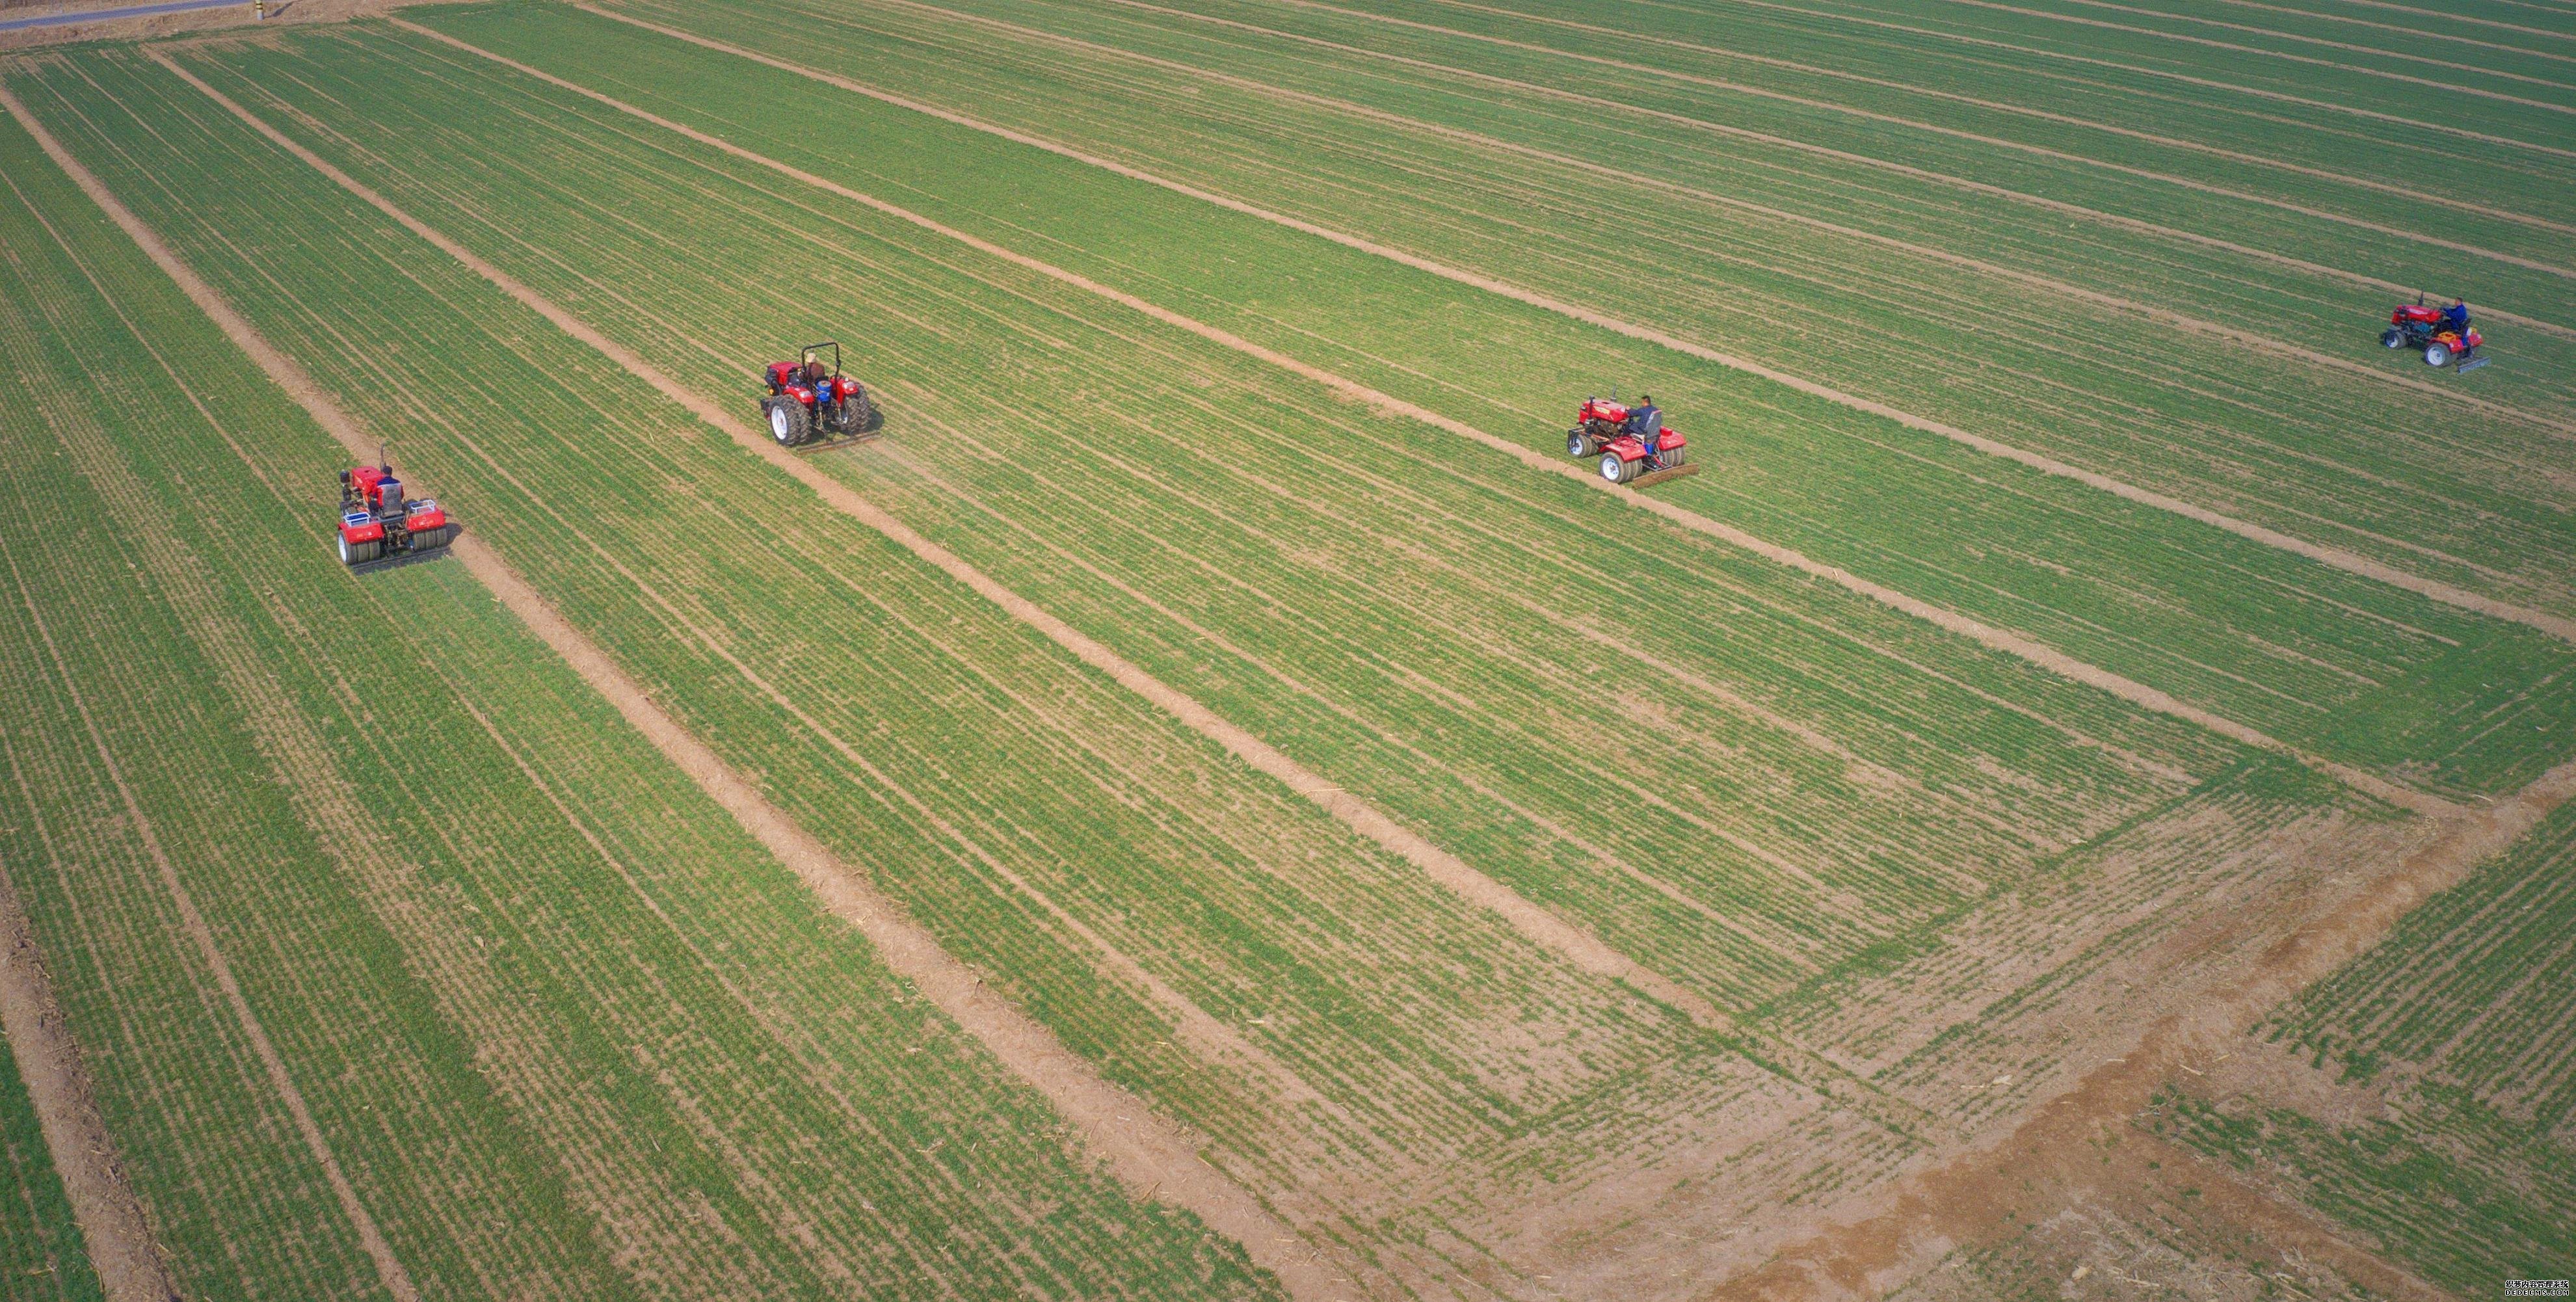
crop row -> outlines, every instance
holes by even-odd
[[[1783,0],[1704,4],[1590,0],[1543,6],[1511,0],[1494,7],[1622,31],[1664,53],[1674,40],[1735,57],[1714,67],[1743,82],[2069,149],[2088,157],[2112,157],[2113,142],[2084,131],[2057,134],[2037,123],[2088,124],[2123,140],[2163,144],[2163,150],[2125,159],[2189,170],[2194,164],[2170,150],[2216,158],[2250,154],[2270,162],[2505,208],[2527,217],[2546,217],[2576,176],[2563,156],[2466,132],[2434,133],[2381,109],[2377,96],[2346,106],[2247,93],[2205,76],[2193,80],[2105,61],[2079,62],[2024,45],[1969,37],[1942,21],[1958,8],[1873,19]],[[2264,172],[2201,174],[2254,183]]]
[[[129,58],[103,54],[33,71],[13,83],[88,162],[257,324],[378,430],[542,591],[690,726],[850,862],[867,866],[958,954],[1109,1073],[1218,1136],[1224,1161],[1282,1193],[1321,1164],[1393,1168],[1460,1155],[1522,1115],[1668,1054],[1686,1027],[1610,985],[1573,974],[1512,932],[1388,863],[1285,791],[1264,788],[1187,734],[734,449],[462,268],[352,205],[325,179],[271,149],[212,102]],[[1211,1055],[1193,1016],[1217,1024],[1250,1055]],[[1718,1073],[1675,1088],[1727,1088]]]
[[[271,1034],[329,1134],[392,1122],[498,1176],[526,1146],[499,1132],[464,1063],[426,1051],[438,1019],[385,965],[387,942],[337,877],[327,848],[298,823],[210,664],[152,586],[164,576],[134,567],[115,530],[127,520],[93,495],[55,431],[95,418],[67,351],[110,342],[98,320],[38,312],[42,292],[13,275],[1,344],[12,360],[4,539],[11,582],[5,607],[12,780],[13,876],[100,1095],[99,1103],[185,1290],[212,1296],[381,1294],[371,1266],[181,918],[144,837],[159,841]],[[498,1177],[455,1187],[451,1207],[488,1216],[491,1230],[461,1244],[498,1276],[571,1283],[586,1254],[559,1238],[560,1225],[491,1195]],[[43,233],[20,208],[7,215],[21,264],[44,254]],[[455,1256],[412,1263],[421,1277],[442,1283],[464,1277]],[[409,1244],[409,1218],[387,1217],[392,1233]],[[312,1089],[346,1072],[356,1089]],[[116,767],[92,746],[96,727]],[[148,822],[129,817],[124,790]],[[130,334],[114,355],[136,355]]]
[[[2563,1146],[2522,1128],[2495,1125],[2496,1118],[2468,1104],[2409,1110],[2337,1127],[2258,1099],[2232,1098],[2217,1103],[2179,1090],[2160,1097],[2146,1124],[2169,1139],[2282,1183],[2295,1196],[2341,1224],[2353,1227],[2435,1285],[2469,1296],[2494,1288],[2496,1279],[2551,1278],[2576,1247],[2568,1211],[2576,1205],[2576,1167]]]
[[[0,1269],[7,1273],[0,1290],[13,1299],[83,1302],[101,1297],[99,1281],[91,1267],[73,1212],[53,1163],[34,1107],[8,1043],[0,1039],[0,1209]]]
[[[5,536],[17,566],[6,640],[13,699],[32,703],[12,729],[14,835],[37,841],[31,908],[140,1192],[191,1296],[315,1296],[374,1290],[371,1269],[210,989],[104,788],[128,781],[351,1181],[414,1281],[434,1295],[731,1296],[822,1292],[1175,1296],[1262,1292],[1238,1251],[1168,1209],[1131,1203],[1073,1152],[1043,1105],[894,979],[784,871],[452,565],[411,569],[353,584],[337,571],[313,512],[337,451],[7,126],[13,174],[35,196],[5,214],[15,266],[0,341],[15,366]],[[91,365],[104,355],[152,364],[166,399],[99,420]],[[107,544],[107,530],[164,519],[188,524],[147,551]],[[83,773],[84,709],[106,730],[116,775]],[[35,609],[70,667],[49,679]]]
[[[2042,1091],[2051,1070],[2072,1054],[2081,1064],[2088,1044],[2136,1015],[2128,992],[2148,984],[2177,993],[2223,975],[2229,954],[2173,958],[2168,942],[2220,917],[2247,919],[2321,889],[2322,865],[2375,861],[2396,851],[2396,830],[2315,775],[2274,757],[2258,757],[2111,836],[2052,859],[2016,892],[1985,900],[1918,953],[1891,949],[1877,967],[1803,990],[1767,1012],[1774,1025],[1807,1042],[1833,1046],[1837,1061],[1933,1112],[1972,1123],[2004,1113]]]
[[[2396,248],[2435,240],[2548,263],[2555,253],[2546,228],[2552,191],[2506,172],[2472,195],[2436,196],[2429,202],[2384,187],[2422,177],[2349,177],[2323,168],[2290,173],[2260,161],[2267,131],[2241,132],[2228,142],[2251,159],[2165,143],[2148,132],[2114,134],[2066,121],[2003,112],[1972,101],[2007,76],[2000,68],[1965,84],[1966,100],[1921,95],[1898,76],[1891,85],[1818,75],[1840,52],[1784,68],[1764,42],[1728,39],[1727,25],[1702,23],[1612,0],[1536,12],[1455,0],[1386,0],[1363,6],[1196,0],[1157,13],[1113,0],[1059,0],[1021,10],[1055,9],[1131,27],[1275,51],[1289,39],[1329,63],[1368,66],[1394,56],[1426,60],[1443,81],[1476,72],[1614,100],[1624,107],[1676,110],[1702,121],[1780,134],[1807,144],[1847,147],[1864,159],[1915,161],[1935,174],[1976,177],[2017,189],[2063,198],[2216,234],[2234,225],[2298,240],[2329,240],[2337,227],[2385,226],[2382,242]],[[900,10],[903,0],[841,0],[852,11]],[[2442,198],[2492,199],[2480,209],[2445,204]]]
[[[1027,276],[980,284],[871,247],[898,232],[870,222],[858,232],[820,227],[819,258],[799,278],[822,293],[875,296],[957,335],[981,372],[1029,375],[1009,388],[940,375],[941,352],[870,343],[907,434],[850,468],[872,497],[1146,665],[1376,800],[1442,829],[1442,841],[1542,898],[1563,898],[1599,918],[1644,893],[1620,868],[1681,888],[1723,919],[1664,913],[1602,922],[1627,942],[1739,999],[1797,974],[1738,935],[1816,963],[1956,899],[1942,860],[2008,865],[2038,842],[2067,843],[2143,786],[2116,761],[1855,642],[1806,626],[1808,604],[1713,556],[1692,574],[1525,486],[1476,483],[1353,422],[1350,413],[1217,351],[1158,330],[1151,349],[1124,347],[1112,332],[1140,328],[1116,309],[1054,291],[1041,335],[976,328],[974,312],[1008,313]],[[477,145],[474,119],[450,136],[437,125],[498,96],[478,86],[390,113],[385,91],[426,94],[398,69],[345,62],[261,78],[261,85],[307,84],[361,111],[334,123],[350,165],[455,227],[569,302],[595,284],[739,357],[795,328],[794,315],[740,295],[730,269],[771,241],[727,233],[753,215],[788,224],[802,215],[740,189],[691,203],[685,178],[614,186],[576,204],[559,196],[577,159],[595,174],[653,160],[607,134],[521,135],[505,158]],[[1665,674],[1581,636],[1589,627],[1731,690],[1660,690]],[[1151,420],[1150,443],[1053,437],[1104,410]],[[1938,656],[1940,640],[1857,606],[1869,638],[1906,656]],[[2018,791],[1906,733],[1956,737],[2036,784]],[[510,237],[554,254],[554,268],[471,231],[475,212],[511,212]],[[2057,721],[2129,735],[2117,712],[2059,695]],[[740,372],[665,351],[720,401]],[[1926,784],[1873,789],[1836,747]],[[591,217],[609,211],[677,238],[619,240]],[[1950,658],[2001,690],[2047,689],[2046,681]],[[1746,700],[1772,702],[1821,741],[1745,708]],[[1230,413],[1196,394],[1202,377],[1239,394]],[[1593,859],[1588,874],[1550,864],[1555,855]],[[1392,483],[1370,472],[1402,458]]]
[[[1479,69],[1501,54],[1415,50],[1400,64],[1298,45],[1289,31],[1259,38],[1167,20],[1160,26],[1058,6],[977,0],[969,6],[1049,37],[895,5],[772,3],[652,15],[720,37],[749,23],[796,22],[845,37],[827,68],[1597,309],[2194,501],[2458,582],[2562,606],[2565,486],[2549,476],[2574,358],[2554,335],[2499,325],[2515,363],[2454,388],[2513,410],[2466,406],[2392,387],[2441,377],[2370,346],[2389,294],[2159,236],[2176,225],[2382,277],[2403,240],[2271,209],[2191,217],[2210,196],[1956,140],[1892,149],[1886,126],[1852,140],[1833,121],[1763,121],[1763,108],[1658,101],[1665,89],[1577,102],[1417,66],[1435,55]],[[2476,301],[2543,315],[2559,287],[2518,294],[2441,249],[2411,282],[2459,286]],[[974,92],[894,84],[859,49],[977,67]],[[1476,369],[1430,363],[1431,374],[1469,395],[1524,398],[1487,355]],[[1062,45],[1056,31],[1253,83],[1249,86]],[[1818,472],[1827,479],[1884,455],[1838,441]],[[1634,345],[1616,368],[1663,371],[1679,358]],[[1314,327],[1360,351],[1411,358],[1353,330]],[[1394,120],[1284,100],[1288,93],[1321,95]],[[2337,360],[2345,369],[2247,342],[2277,339]],[[2155,203],[2125,206],[2102,187],[2148,188]],[[1789,145],[1712,134],[1709,126],[1795,138]],[[1520,419],[1554,423],[1556,403],[1522,403]],[[1842,424],[1806,403],[1787,409],[1798,423]],[[1520,79],[1570,76],[1503,64]],[[1819,223],[1868,231],[1876,241],[1826,231]],[[2076,221],[2070,201],[2112,216]],[[2000,182],[2036,201],[1976,190]],[[1892,150],[1906,171],[1868,165]]]
[[[2481,1105],[2521,1120],[2543,1133],[2565,1126],[2576,1109],[2576,941],[2576,804],[2563,807],[2509,850],[2407,916],[2378,946],[2273,1015],[2264,1033],[2364,1081],[2385,1072],[2466,1092]]]
[[[2565,647],[2535,633],[2478,619],[2245,542],[2026,472],[1743,376],[1688,366],[1659,372],[1669,410],[1754,409],[1756,420],[1690,430],[1722,473],[1657,491],[1922,597],[1957,606],[2291,739],[2324,741],[2336,757],[2474,788],[2506,787],[2540,765],[2556,744],[2539,726],[2566,709]],[[708,54],[581,15],[461,11],[432,18],[463,35],[725,133],[793,163],[916,203],[935,215],[1486,427],[1551,440],[1564,415],[1548,408],[1601,376],[1648,365],[1618,339],[1135,184],[753,66],[723,80],[696,73]],[[866,128],[823,143],[765,124],[770,104],[859,119]],[[684,347],[668,368],[730,389],[739,361]],[[495,69],[446,71],[457,55],[425,49],[432,76],[477,87],[510,85]],[[801,187],[726,159],[737,185],[793,193]],[[869,340],[881,376],[900,339]],[[1358,474],[1407,475],[1390,464],[1370,464]],[[1819,441],[1811,417],[1847,437]],[[407,128],[433,114],[398,108]],[[463,92],[439,90],[440,116]],[[809,189],[802,201],[844,207]]]
[[[2554,191],[2511,171],[2446,194],[2362,173],[2271,165],[2263,151],[2294,128],[2236,132],[2226,152],[2101,131],[2068,114],[2038,119],[1985,107],[1985,95],[1930,99],[1878,78],[1854,82],[1751,61],[1734,47],[1591,22],[1520,15],[1455,0],[1410,0],[1384,16],[1336,7],[1257,5],[1201,0],[1177,10],[1101,0],[942,0],[837,0],[800,7],[916,40],[970,30],[1020,48],[1009,60],[1031,60],[1025,27],[1378,108],[1536,147],[1573,144],[1589,162],[1638,165],[1625,181],[1596,172],[1586,188],[1539,191],[1534,200],[1586,198],[1615,212],[1644,199],[1670,204],[1670,180],[1889,231],[1914,230],[1935,247],[2032,266],[2049,266],[2051,232],[2139,243],[2150,265],[2189,254],[2220,293],[2224,268],[2279,279],[2289,257],[2321,264],[2349,291],[2361,276],[2407,281],[2413,271],[2473,284],[2496,303],[2567,324]],[[1995,214],[1999,227],[1987,240],[1920,211],[1928,205]],[[1842,182],[1851,192],[1837,209],[1828,193],[1800,193],[1799,176]],[[2287,325],[2296,338],[2325,318],[2309,303]],[[2098,279],[2102,272],[2061,256],[2073,279]],[[1057,54],[1074,59],[1082,48],[1056,41]]]
[[[1798,0],[1800,8],[1846,18],[1861,16],[1919,23],[1936,13],[1941,27],[1959,37],[2001,40],[2121,64],[2179,71],[2243,87],[2434,118],[2472,103],[2482,128],[2527,141],[2550,141],[2560,111],[2576,106],[2576,85],[2570,85],[2564,69],[2510,52],[2478,51],[2438,63],[2428,61],[2421,43],[2399,55],[2335,49],[2242,33],[2184,31],[2168,21],[2157,27],[2117,13],[2084,12],[2077,6],[1930,6],[1918,0]],[[2515,63],[2546,75],[2536,79],[2507,67]]]
[[[2487,1287],[2494,1277],[2548,1271],[2576,1245],[2567,1232],[2576,1199],[2576,1163],[2564,1139],[2576,1102],[2576,952],[2569,940],[2576,916],[2576,805],[2566,805],[2454,886],[2409,913],[2377,946],[2273,1012],[2255,1033],[2307,1056],[2311,1068],[2371,1092],[2377,1106],[2349,1122],[2330,1122],[2296,1110],[2296,1098],[2174,1096],[2163,1123],[2192,1147],[2276,1175],[2316,1208],[2369,1233],[2435,1282],[2466,1292]]]

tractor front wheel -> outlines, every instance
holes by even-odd
[[[2448,364],[2452,358],[2452,350],[2449,345],[2437,341],[2426,346],[2423,353],[2424,360],[2428,366],[2439,368]]]
[[[1577,460],[1586,459],[1594,455],[1598,450],[1588,433],[1580,427],[1569,429],[1567,437],[1567,450],[1570,457]]]
[[[769,427],[775,441],[782,447],[795,447],[807,441],[812,433],[810,414],[801,403],[790,396],[770,400],[768,416]]]
[[[1624,460],[1615,452],[1607,452],[1602,455],[1599,465],[1602,477],[1608,482],[1614,484],[1623,484],[1632,477],[1630,463]]]
[[[2405,332],[2399,327],[2392,326],[2383,332],[2380,341],[2384,347],[2392,349],[2400,347],[2405,341]]]

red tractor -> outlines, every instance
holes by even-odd
[[[403,486],[389,465],[381,464],[341,471],[339,554],[344,564],[354,569],[376,568],[408,558],[423,558],[443,552],[460,530],[435,499],[403,497]]]
[[[1578,411],[1578,424],[1567,431],[1567,453],[1578,461],[1598,456],[1600,473],[1607,482],[1636,486],[1696,473],[1698,468],[1688,464],[1687,439],[1661,424],[1661,415],[1648,396],[1634,406],[1622,405],[1615,397],[1608,400],[1587,396]]]
[[[2483,367],[2492,359],[2477,355],[2485,340],[2471,322],[2464,301],[2442,310],[2426,306],[2419,297],[2415,304],[2396,306],[2390,316],[2390,324],[2381,337],[2382,345],[2392,349],[2404,347],[2421,351],[2425,363],[2438,369],[2457,361],[2457,372],[2464,373]]]
[[[784,448],[805,452],[821,451],[862,440],[879,430],[883,419],[863,385],[843,375],[837,342],[827,341],[803,346],[798,361],[773,362],[763,370],[768,392],[762,400],[763,415],[775,440]],[[821,356],[830,349],[828,371]]]

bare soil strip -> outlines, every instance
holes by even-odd
[[[1297,1074],[1108,941],[1055,899],[935,812],[847,740],[795,702],[715,636],[688,619],[622,564],[617,570],[660,605],[665,616],[697,638],[779,708],[954,841],[969,848],[985,868],[1031,900],[1096,953],[1098,960],[1133,987],[1141,988],[1175,1022],[1176,1035],[1207,1060],[1243,1064],[1294,1103],[1322,1102],[1322,1096]],[[363,198],[574,336],[658,388],[734,438],[803,479],[820,476],[797,457],[706,403],[699,402],[644,362],[524,285],[293,141],[203,81],[155,52],[151,55],[182,80],[356,196]]]
[[[2051,648],[1945,608],[1939,607],[1666,501],[1607,483],[1582,465],[1529,448],[1431,410],[1384,393],[1064,269],[999,246],[871,196],[772,159],[600,93],[399,18],[391,18],[391,23],[494,61],[767,168],[961,242],[982,252],[1059,280],[1325,386],[1345,396],[1390,415],[1415,420],[1474,441],[1511,456],[1533,469],[1564,476],[1661,516],[1681,526],[1758,554],[1766,559],[1822,579],[2001,652],[2110,693],[2139,706],[2177,717],[2238,741],[2291,756],[2383,801],[2427,815],[2455,813],[2458,807],[2447,801],[2385,780],[2371,774],[2309,754],[2247,726],[2189,704],[2162,691],[2082,661]],[[756,53],[579,4],[582,8],[699,44],[872,95],[880,93]],[[745,432],[736,438],[758,445],[765,455],[778,452],[770,441]],[[1296,767],[1294,784],[1303,792],[1322,782]],[[1378,836],[1342,810],[1347,798],[1327,806],[1371,836]],[[1454,869],[1433,869],[1426,862],[1423,866],[1437,877],[1448,871],[1475,872],[1461,863]],[[1455,858],[1423,842],[1424,848],[1455,865]],[[1241,732],[1211,715],[1212,726],[1233,733]],[[1099,645],[1067,627],[1065,633],[1091,646]],[[1273,755],[1266,745],[1244,734],[1247,743]],[[1590,966],[1595,961],[1568,949],[1567,954]],[[1474,875],[1497,890],[1509,890],[1479,874]],[[837,482],[809,469],[814,477],[837,487]],[[1268,763],[1238,749],[1258,767]],[[999,128],[985,128],[1015,139],[1023,138]],[[1037,611],[1033,618],[1055,623],[1053,617]],[[719,413],[706,417],[721,426],[726,419]],[[803,462],[784,456],[783,464],[802,467]],[[1365,817],[1374,821],[1384,818],[1371,809]],[[1189,701],[1187,708],[1205,715],[1204,709]],[[889,535],[905,526],[890,521]],[[945,111],[926,108],[922,110],[946,118]],[[1635,973],[1621,972],[1612,974],[1638,980]],[[1294,767],[1294,762],[1280,756],[1277,762]],[[2572,638],[2576,638],[2576,622],[2570,622]],[[1105,647],[1098,653],[1116,659]],[[1027,605],[1014,595],[1008,600]],[[1172,692],[1174,700],[1188,700]],[[1156,690],[1171,692],[1157,683]],[[1418,842],[1407,832],[1400,835]],[[1657,997],[1668,997],[1658,988]]]
[[[5,866],[0,864],[0,1031],[5,1031],[93,1265],[107,1296],[115,1302],[176,1302],[180,1295],[99,1113],[80,1051],[55,999],[40,951]]]
[[[2576,643],[2576,620],[2530,609],[2410,573],[2362,555],[2296,537],[1835,389],[1639,324],[1080,151],[770,56],[575,0],[581,10],[780,69],[960,126],[1030,146],[1622,334],[1785,385],[1790,388],[1913,428],[2291,553],[2491,617],[2522,623]],[[397,26],[457,46],[749,159],[841,192],[837,187],[623,103],[399,18],[387,19]],[[1320,379],[1327,373],[1103,287],[1095,289],[1177,324]],[[1060,277],[1071,276],[957,232],[957,238]],[[856,198],[945,233],[947,229],[862,195]],[[1408,405],[1444,428],[1468,428]],[[1344,381],[1345,391],[1372,393]],[[1094,288],[1090,282],[1074,276],[1068,282]]]
[[[157,869],[179,915],[306,1144],[320,1166],[387,1290],[402,1302],[420,1302],[420,1294],[346,1176],[264,1028],[251,1007],[213,935],[133,793],[25,584],[14,554],[7,555],[8,566],[66,692],[83,719],[97,753],[123,803],[131,825]],[[29,124],[34,122],[14,96],[0,89],[0,101]],[[54,141],[39,136],[50,148]]]
[[[1714,1028],[1732,1025],[1714,1005],[1538,906],[1333,784],[994,580],[767,437],[689,390],[497,269],[424,227],[416,227],[498,285],[750,449],[794,475],[831,505],[868,525],[1040,632],[1068,651],[1394,854],[1404,858],[1455,893],[1502,916],[1527,935],[1593,973],[1623,980]],[[679,134],[967,244],[982,252],[1059,279],[1201,334],[1211,328],[869,196],[416,24],[391,18],[396,25],[569,90]],[[1303,364],[1267,355],[1292,368]]]
[[[2576,422],[2462,393],[2457,385],[2442,384],[2310,349],[2281,339],[1964,254],[1661,178],[1328,96],[1274,86],[1252,79],[913,0],[876,0],[887,6],[922,12],[1058,48],[1146,65],[1273,99],[1312,106],[1398,128],[1592,173],[1598,176],[1869,243],[1898,252],[2005,279],[2069,299],[2139,316],[2185,332],[2214,334],[2254,351],[2274,353],[2565,434],[2576,434]],[[1441,0],[1467,9],[1519,16],[1512,11],[1455,0]],[[1543,20],[1609,34],[1613,30],[1554,19]],[[2576,225],[2561,228],[2576,235]]]
[[[1332,1267],[1242,1189],[1199,1158],[1187,1135],[1058,1043],[1048,1030],[981,988],[981,980],[907,916],[659,708],[640,685],[563,618],[476,536],[467,534],[452,544],[453,555],[650,741],[805,881],[833,913],[859,928],[889,964],[1054,1105],[1110,1163],[1123,1182],[1192,1212],[1217,1232],[1234,1238],[1298,1298],[1338,1298]],[[0,88],[0,100],[67,173],[220,328],[357,458],[370,456],[376,444],[297,363],[276,349],[52,137],[12,94]],[[417,1302],[406,1277],[398,1295]]]
[[[2506,848],[2576,792],[2576,761],[2554,768],[2503,802],[2455,817],[2446,831],[2337,910],[2272,943],[2245,978],[2152,1025],[2133,1050],[2095,1069],[2066,1092],[2032,1109],[2017,1128],[1994,1145],[1967,1152],[1906,1179],[1863,1219],[1821,1226],[1716,1293],[1718,1299],[1769,1302],[1876,1295],[1926,1266],[1949,1244],[1977,1242],[1996,1232],[2000,1210],[2015,1207],[2028,1173],[2093,1144],[2148,1104],[2155,1090],[2189,1060],[2208,1061],[2266,1012],[2375,944],[2398,920],[2429,896],[2460,881],[2480,862]]]

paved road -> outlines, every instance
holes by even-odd
[[[0,21],[0,32],[22,29],[153,15],[173,12],[244,4],[247,0],[173,0],[175,2],[123,8],[67,12]]]

